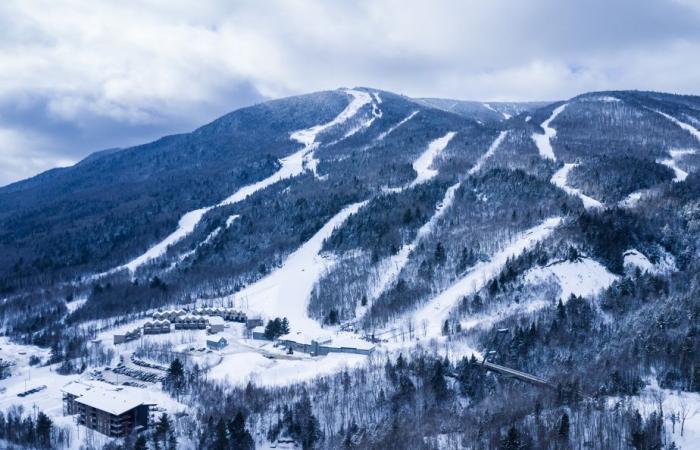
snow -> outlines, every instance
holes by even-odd
[[[167,237],[150,248],[146,252],[127,263],[113,270],[115,272],[123,269],[127,269],[133,273],[136,269],[150,260],[160,257],[167,251],[168,247],[178,242],[192,232],[200,221],[204,214],[209,211],[212,207],[204,207],[184,214],[179,221],[177,229]]]
[[[221,364],[211,368],[207,378],[214,380],[221,380],[233,384],[241,385],[251,381],[258,385],[276,386],[287,385],[313,379],[319,376],[335,373],[346,368],[354,367],[367,363],[367,356],[342,353],[332,353],[319,357],[311,357],[297,352],[288,359],[283,356],[271,358],[254,351],[248,351],[225,356]]]
[[[646,418],[653,412],[659,412],[659,401],[661,401],[665,420],[664,425],[666,430],[668,443],[675,442],[678,448],[682,450],[700,450],[700,394],[691,392],[676,391],[659,387],[655,377],[650,380],[650,384],[644,388],[639,396],[633,396],[625,398],[612,397],[607,400],[612,408],[617,403],[628,404],[639,411],[642,416]],[[680,421],[676,421],[674,433],[674,427],[670,420],[671,414],[679,415],[684,408],[687,412],[683,436],[680,435]]]
[[[377,104],[381,104],[382,102],[382,100],[379,94],[380,93],[374,92],[372,94],[374,97]]]
[[[560,299],[565,302],[573,295],[584,297],[592,297],[608,287],[619,278],[598,262],[589,258],[580,258],[573,261],[560,261],[543,267],[539,266],[527,271],[524,277],[525,281],[532,284],[537,284],[549,280],[555,280],[560,287]]]
[[[442,199],[439,203],[434,213],[428,221],[420,227],[414,239],[411,243],[403,245],[399,252],[384,260],[379,265],[378,270],[379,276],[378,281],[375,286],[372,286],[369,296],[370,301],[376,300],[396,279],[405,266],[412,251],[419,245],[420,241],[430,234],[439,220],[451,206],[454,200],[455,193],[461,183],[456,183],[447,189]]]
[[[289,135],[291,139],[300,143],[304,146],[307,151],[312,150],[317,146],[316,139],[319,134],[335,126],[345,122],[357,114],[361,108],[372,101],[372,97],[367,92],[349,89],[344,92],[352,96],[352,100],[342,112],[331,121],[324,124],[320,124],[309,128],[296,131]]]
[[[75,299],[73,301],[69,302],[66,303],[66,307],[69,313],[73,313],[74,312],[85,304],[87,300],[87,297],[83,297]]]
[[[472,175],[478,172],[486,161],[494,154],[508,133],[506,129],[505,131],[501,131],[497,137],[493,142],[488,149],[477,161],[472,168],[468,171],[468,175]]]
[[[642,272],[646,272],[654,274],[665,274],[670,273],[676,270],[675,258],[670,254],[664,251],[657,264],[652,263],[648,258],[648,257],[636,249],[629,249],[623,253],[624,263],[624,267],[629,270],[639,269]]]
[[[79,382],[83,384],[113,389],[115,386],[91,380],[88,371],[81,375],[61,375],[56,372],[58,365],[29,367],[28,361],[31,356],[37,356],[45,360],[49,354],[49,350],[29,345],[13,344],[5,337],[0,337],[0,358],[17,362],[9,379],[0,380],[0,390],[5,389],[4,393],[0,394],[0,411],[5,411],[14,405],[22,406],[27,413],[36,408],[49,416],[57,426],[68,427],[72,432],[71,449],[77,449],[88,440],[110,442],[111,439],[89,430],[83,426],[76,424],[73,416],[63,416],[62,389],[70,383]],[[126,398],[133,398],[143,402],[156,404],[171,413],[185,410],[185,406],[177,402],[162,391],[159,385],[153,385],[146,388],[120,386]],[[23,397],[18,397],[17,394],[42,385],[46,386],[45,390]]]
[[[96,278],[125,269],[133,273],[137,268],[151,260],[162,256],[170,246],[178,242],[191,233],[207,212],[216,207],[231,205],[244,200],[251,195],[265,188],[282,180],[294,177],[303,173],[305,169],[311,170],[315,175],[318,162],[314,157],[313,152],[319,145],[316,141],[317,136],[322,132],[332,127],[343,123],[350,119],[365,105],[371,102],[372,98],[368,93],[356,90],[343,91],[352,97],[351,101],[342,112],[331,121],[308,128],[295,131],[290,134],[290,139],[303,145],[302,149],[280,160],[280,168],[272,175],[255,183],[243,187],[216,205],[201,208],[184,214],[178,223],[178,228],[164,239],[148,249],[145,253],[125,264],[109,271],[95,276]]]
[[[420,111],[416,110],[415,110],[406,117],[390,128],[386,131],[380,134],[377,138],[377,140],[382,140],[387,136],[403,125],[414,117]]]
[[[648,190],[642,190],[636,191],[631,193],[624,199],[618,202],[618,206],[622,208],[633,208],[637,206],[642,199],[651,192]]]
[[[290,330],[311,332],[320,329],[320,324],[307,316],[307,306],[312,289],[322,273],[330,268],[335,262],[332,257],[319,254],[324,240],[352,214],[357,211],[368,202],[359,202],[346,207],[332,218],[306,242],[294,252],[290,254],[281,266],[270,274],[235,294],[236,298],[245,300],[249,309],[270,318],[279,317],[287,317],[290,323]]]
[[[568,174],[578,164],[567,163],[552,176],[551,182],[562,189],[570,195],[578,197],[582,200],[583,204],[586,209],[601,209],[605,206],[600,202],[586,195],[581,191],[568,185],[567,182]]]
[[[669,151],[670,158],[668,159],[658,160],[657,163],[664,165],[672,169],[674,172],[675,178],[674,176],[673,182],[681,182],[686,180],[688,173],[680,168],[677,164],[680,159],[684,156],[697,153],[692,149],[673,149]]]
[[[448,316],[450,312],[459,302],[465,296],[473,293],[485,286],[488,281],[499,274],[508,259],[514,257],[531,248],[538,242],[549,236],[560,223],[562,219],[557,217],[547,219],[540,224],[518,235],[506,248],[492,256],[489,261],[478,263],[465,275],[445,290],[430,300],[413,314],[413,319],[418,327],[425,327],[428,336],[439,336],[444,321]]]
[[[438,156],[446,147],[454,136],[455,136],[456,132],[448,132],[447,134],[430,142],[425,150],[413,164],[413,168],[417,174],[417,178],[410,184],[413,186],[423,183],[431,179],[437,175],[438,171],[430,168],[434,161]]]
[[[550,117],[541,124],[542,129],[544,130],[544,134],[535,133],[531,136],[538,149],[541,157],[545,159],[556,161],[556,157],[551,144],[551,139],[556,136],[556,130],[550,127],[551,122],[566,108],[567,104],[565,103],[554,109]]]
[[[652,109],[652,111],[657,113],[661,115],[671,121],[684,130],[688,132],[700,141],[700,131],[691,125],[687,123],[681,121],[672,116],[661,111]]]
[[[372,108],[371,115],[366,119],[348,131],[341,139],[335,142],[346,139],[354,135],[363,130],[369,128],[373,124],[375,120],[383,116],[383,112],[378,107],[376,103],[372,103]]]

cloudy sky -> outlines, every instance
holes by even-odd
[[[0,186],[52,167],[70,165],[95,150],[138,144],[165,134],[188,131],[228,111],[266,99],[344,86],[371,86],[409,95],[481,100],[548,100],[566,98],[585,91],[609,89],[647,89],[700,95],[700,0],[563,0],[345,1],[287,1],[123,0],[113,1],[5,0],[0,3]]]

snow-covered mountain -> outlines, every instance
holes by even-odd
[[[323,412],[324,446],[332,448],[347,438],[359,446],[381,448],[398,428],[431,448],[477,435],[479,427],[500,433],[510,423],[528,424],[529,406],[536,396],[546,426],[555,429],[564,407],[574,416],[583,398],[639,396],[645,380],[659,381],[661,388],[700,392],[697,325],[700,240],[700,97],[631,91],[588,93],[553,103],[485,103],[440,99],[414,99],[363,86],[292,97],[237,110],[194,131],[131,148],[98,152],[72,167],[56,169],[0,189],[0,318],[6,338],[30,347],[52,346],[51,363],[69,365],[67,373],[79,372],[76,361],[85,361],[89,340],[107,340],[117,327],[143,326],[143,316],[167,307],[234,306],[265,320],[287,317],[290,335],[314,338],[330,333],[338,346],[361,348],[368,342],[389,361],[388,380],[374,373],[386,370],[363,357],[330,355],[322,360],[266,362],[270,349],[252,351],[241,334],[235,334],[239,358],[224,356],[210,375],[234,388],[252,379],[263,385],[291,385],[318,375],[352,371],[353,381],[368,376],[371,380],[345,394],[357,399],[371,386],[384,393],[371,404],[383,413],[368,416],[359,405],[347,405],[347,417]],[[464,356],[488,356],[500,328],[511,330],[493,361],[551,380],[558,395],[517,391],[517,382],[476,375],[477,367]],[[407,414],[407,421],[392,426],[390,411],[403,410],[417,396],[427,402],[448,401],[467,425],[445,418],[444,426],[414,423],[422,413],[443,418],[427,404]],[[464,401],[483,413],[513,395],[523,406],[507,417],[494,417],[477,426]],[[247,407],[253,421],[274,436],[268,409]],[[393,368],[400,352],[412,355],[409,367]],[[319,417],[325,402],[312,396],[314,413]],[[307,388],[320,395],[321,383]]]

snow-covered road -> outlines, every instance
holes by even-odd
[[[550,117],[541,124],[542,129],[544,130],[544,134],[535,133],[531,136],[538,149],[541,157],[545,159],[549,159],[553,161],[557,161],[551,143],[551,139],[556,136],[556,130],[550,126],[551,122],[566,108],[567,104],[565,103],[554,109]]]

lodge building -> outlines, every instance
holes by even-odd
[[[119,438],[147,428],[149,424],[150,408],[156,405],[145,403],[132,394],[125,392],[123,388],[95,382],[91,384],[80,382],[71,382],[63,388],[63,415],[77,415],[77,420],[79,424],[108,436]]]

